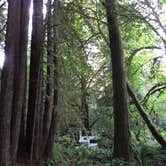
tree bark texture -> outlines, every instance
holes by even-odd
[[[59,5],[59,0],[54,0],[53,3],[53,20],[54,18],[53,25],[53,30],[52,28],[53,35],[53,39],[54,39],[52,47],[53,47],[53,51],[52,56],[53,56],[50,62],[52,63],[52,59],[53,61],[53,79],[54,77],[53,86],[54,84],[53,93],[53,106],[51,106],[52,110],[52,112],[50,109],[51,117],[51,122],[48,135],[46,142],[46,145],[44,151],[43,158],[47,158],[51,157],[54,145],[56,132],[58,116],[59,95],[59,66],[58,49],[58,31],[59,29],[57,25],[59,21],[59,9],[58,11]],[[53,92],[49,93],[52,94],[52,93]],[[51,96],[52,98],[52,95]]]
[[[57,49],[57,26],[51,26],[52,30],[49,35],[56,40],[52,42],[49,38],[48,44],[53,43],[51,46],[52,52],[48,58],[48,76],[47,95],[51,98],[51,102],[47,99],[47,106],[45,110],[46,116],[44,123],[41,109],[41,79],[42,75],[41,71],[42,65],[43,35],[43,15],[42,11],[43,7],[43,0],[33,0],[33,25],[31,45],[30,72],[29,86],[28,107],[27,116],[26,113],[26,74],[27,52],[28,32],[29,12],[30,0],[9,0],[8,9],[8,16],[6,40],[6,44],[5,53],[6,55],[4,67],[2,73],[0,100],[0,165],[4,166],[13,165],[17,165],[17,159],[19,158],[22,163],[29,163],[26,165],[41,165],[43,155],[47,159],[51,155],[55,138],[55,134],[57,123],[58,90],[59,86],[59,73]],[[42,130],[43,122],[47,130],[44,147],[41,146],[42,138],[45,131]],[[58,0],[54,1],[54,19],[57,19]],[[21,147],[26,145],[26,149]],[[54,81],[53,78],[57,78]],[[26,155],[23,154],[25,151]],[[52,68],[50,65],[51,62]]]
[[[90,132],[89,119],[89,109],[87,101],[87,92],[86,85],[86,81],[83,77],[82,75],[81,77],[81,113],[84,127],[86,131],[83,133],[87,134],[86,132],[90,133],[88,132]]]
[[[46,90],[45,108],[44,111],[43,128],[43,147],[45,148],[46,143],[49,135],[49,131],[51,123],[52,112],[54,107],[53,99],[54,95],[54,64],[53,60],[54,54],[53,44],[55,39],[53,37],[53,25],[52,21],[53,17],[52,8],[52,4],[51,0],[48,0],[47,5],[47,13],[46,22],[47,42],[47,73]]]
[[[30,0],[25,1],[23,0],[14,0],[16,1],[8,0],[8,13],[7,28],[6,39],[5,56],[5,61],[3,70],[2,75],[2,83],[1,88],[2,90],[0,96],[0,134],[0,165],[7,165],[16,163],[18,146],[20,127],[21,114],[23,107],[24,96],[25,88],[26,64],[26,60],[27,44],[29,11]]]
[[[0,103],[0,109],[1,107],[0,114],[0,160],[0,164],[5,166],[9,164],[10,158],[10,133],[12,106],[13,94],[14,74],[14,62],[16,51],[16,46],[15,44],[16,40],[15,35],[17,34],[17,30],[18,26],[17,23],[19,22],[19,18],[15,9],[17,5],[18,8],[20,4],[20,1],[18,0],[13,2],[14,1],[9,2],[8,11],[7,31],[6,38],[6,45],[5,50],[6,60],[5,60],[3,69],[2,74]],[[15,21],[14,17],[15,18],[17,19]]]
[[[114,119],[114,157],[117,158],[122,158],[126,160],[130,160],[132,156],[131,154],[130,137],[129,129],[128,114],[127,90],[126,83],[123,58],[123,51],[121,37],[118,23],[117,18],[117,9],[116,0],[106,0],[105,3],[108,25],[110,44],[111,55],[112,65],[112,71],[113,91],[113,99]]]
[[[11,142],[10,146],[11,150],[11,159],[12,161],[16,161],[17,159],[17,155],[19,140],[20,131],[21,117],[23,109],[25,109],[24,104],[25,100],[26,82],[26,72],[27,56],[27,52],[28,34],[29,18],[29,14],[30,0],[25,0],[27,1],[21,0],[20,5],[20,11],[19,16],[20,14],[19,26],[20,26],[18,30],[19,30],[19,34],[17,37],[18,41],[17,46],[18,44],[18,48],[15,60],[15,66],[14,90],[13,105],[11,123]]]
[[[39,156],[38,152],[40,151],[39,148],[39,144],[41,144],[37,141],[39,140],[40,116],[41,112],[40,111],[41,88],[41,64],[43,49],[43,15],[42,11],[43,7],[43,0],[33,0],[33,21],[32,25],[33,25],[32,33],[31,48],[30,69],[29,89],[28,110],[27,117],[26,138],[27,146],[27,150],[30,160],[39,160]]]

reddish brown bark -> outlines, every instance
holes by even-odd
[[[25,93],[26,87],[25,89],[26,81],[26,73],[27,53],[27,49],[28,35],[29,15],[30,0],[24,1],[25,0],[21,0],[20,5],[20,11],[18,14],[20,17],[20,19],[18,23],[18,29],[19,33],[17,36],[17,40],[18,40],[16,44],[18,45],[17,52],[15,59],[15,63],[14,88],[13,107],[12,111],[11,128],[11,141],[10,145],[11,151],[11,160],[15,162],[16,162],[17,158],[17,154],[19,141],[20,129],[21,117],[23,109],[25,98]],[[18,11],[18,7],[17,5],[17,9]]]
[[[26,138],[27,146],[27,150],[30,160],[39,160],[40,156],[38,155],[40,143],[38,142],[39,136],[39,129],[40,123],[39,125],[41,111],[40,113],[41,85],[41,65],[43,42],[43,15],[42,11],[43,7],[43,0],[33,0],[33,28],[32,33],[31,48],[30,69],[29,90],[28,110],[27,117]]]
[[[18,144],[19,140],[20,129],[21,113],[22,113],[25,94],[25,88],[26,68],[27,46],[28,29],[29,13],[30,0],[25,1],[21,0],[14,1],[8,1],[8,15],[7,28],[6,41],[5,56],[6,54],[4,68],[2,74],[2,87],[1,85],[2,90],[0,98],[1,98],[0,103],[0,133],[0,165],[7,165],[11,164],[13,165],[16,163],[17,159]]]
[[[5,53],[6,57],[2,74],[0,101],[0,152],[0,165],[8,165],[10,161],[10,134],[11,118],[13,102],[13,97],[14,89],[13,91],[14,81],[15,60],[18,48],[18,41],[17,37],[19,33],[19,23],[20,15],[19,17],[20,7],[20,0],[15,0],[17,1],[9,1],[8,8],[8,16],[7,27],[6,42]],[[18,7],[18,11],[14,9]]]

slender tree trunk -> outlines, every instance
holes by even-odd
[[[58,80],[58,69],[54,69],[57,71],[55,73],[56,77],[55,86],[56,86],[54,90],[54,106],[52,111],[51,124],[49,131],[49,133],[46,144],[44,152],[44,159],[49,159],[47,158],[51,157],[53,149],[53,147],[55,140],[56,130],[57,126],[58,114],[58,97],[59,99],[58,95],[59,97],[58,92],[59,91],[58,88],[59,87],[58,84],[59,84],[57,78]],[[57,61],[56,64],[57,68],[58,67],[57,65]]]
[[[59,5],[59,0],[54,0],[53,5],[54,9],[53,13],[53,17],[55,21],[53,23],[53,36],[54,40],[53,45],[53,54],[54,52],[53,58],[54,80],[54,84],[53,101],[53,108],[51,118],[51,124],[49,129],[49,133],[46,144],[44,151],[44,156],[43,154],[44,159],[51,157],[54,145],[55,139],[56,130],[57,126],[58,113],[59,93],[59,66],[58,49],[58,27],[55,25],[58,23],[59,19],[59,13],[58,9]]]
[[[52,12],[52,5],[51,0],[48,0],[47,5],[47,24],[46,28],[47,34],[47,73],[46,90],[46,97],[44,113],[43,126],[43,147],[45,147],[49,134],[49,129],[50,129],[52,113],[54,106],[53,106],[54,88],[54,67],[53,58],[54,54],[53,45],[54,40],[56,40],[57,39],[53,39],[53,27],[52,20],[53,16],[51,10]]]
[[[129,85],[127,85],[128,92],[134,103],[139,113],[145,122],[151,133],[157,142],[164,148],[166,148],[166,142],[163,137],[159,134],[155,127],[152,123],[148,117],[148,116],[145,112],[143,108],[140,104],[132,89],[131,89]]]
[[[83,77],[82,75],[81,80],[81,96],[82,94],[81,99],[81,110],[83,122],[84,127],[86,131],[85,130],[85,134],[88,134],[86,133],[87,131],[89,135],[90,132],[89,121],[89,109],[87,101],[87,94],[86,85],[86,81]]]
[[[35,160],[39,160],[39,157],[37,153],[39,150],[39,144],[38,140],[39,136],[39,126],[40,126],[39,122],[40,112],[40,102],[41,96],[40,98],[41,92],[41,64],[43,45],[43,15],[42,11],[43,7],[43,0],[33,0],[33,28],[32,32],[31,51],[30,71],[29,88],[28,111],[27,116],[26,137],[28,157],[29,157],[31,161]]]
[[[117,18],[117,10],[116,0],[106,0],[105,3],[108,25],[110,44],[111,55],[112,65],[112,71],[113,91],[113,99],[114,119],[114,157],[117,158],[122,158],[126,160],[130,160],[132,156],[131,154],[130,137],[129,129],[128,114],[128,106],[127,97],[128,99],[127,92],[126,81],[124,68],[123,55],[123,51],[121,37],[118,23]]]

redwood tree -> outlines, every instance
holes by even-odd
[[[20,127],[21,115],[23,108],[24,94],[25,90],[26,66],[27,48],[28,28],[29,12],[30,0],[25,1],[23,0],[14,0],[16,1],[8,0],[8,11],[7,30],[6,34],[5,61],[4,67],[2,73],[2,80],[0,98],[0,109],[1,107],[0,114],[0,165],[5,166],[10,164],[14,165],[16,163],[17,157],[19,137]]]
[[[121,36],[118,22],[117,17],[117,13],[118,15],[116,0],[106,0],[105,3],[107,18],[109,34],[110,44],[111,55],[112,65],[112,71],[113,91],[113,100],[114,120],[114,157],[117,158],[122,158],[126,160],[130,160],[131,158],[130,136],[129,132],[128,111],[127,91],[125,74],[123,58],[124,55],[123,50]]]
[[[48,138],[49,132],[49,131],[51,123],[51,116],[53,108],[54,108],[53,104],[54,86],[54,69],[53,56],[54,58],[53,45],[54,42],[53,37],[53,21],[52,23],[53,15],[53,11],[52,13],[53,6],[51,0],[48,0],[47,3],[47,10],[46,23],[47,47],[47,66],[46,91],[45,106],[44,110],[43,125],[43,147],[45,147]],[[44,148],[43,149],[44,151]]]
[[[49,46],[51,43],[48,43],[51,42],[52,40],[52,44],[50,49],[48,51],[48,55],[46,56],[52,56],[47,58],[49,63],[46,65],[51,65],[52,69],[49,66],[48,69],[53,70],[53,71],[52,75],[49,71],[48,76],[48,77],[51,76],[53,77],[49,79],[53,79],[48,82],[51,87],[53,82],[53,93],[51,89],[47,89],[47,92],[49,92],[52,102],[48,103],[47,101],[46,105],[47,103],[46,108],[50,107],[53,108],[45,111],[47,111],[47,115],[50,114],[51,114],[51,116],[49,115],[51,117],[51,121],[49,125],[48,135],[47,135],[46,139],[46,143],[44,147],[44,151],[43,156],[44,159],[47,158],[51,157],[53,149],[53,145],[54,145],[56,131],[57,125],[58,110],[59,100],[59,67],[58,48],[58,44],[59,28],[58,24],[59,24],[59,0],[54,0],[52,6],[53,6],[53,10],[52,14],[50,11],[49,15],[54,20],[51,25],[50,23],[51,23],[50,21],[48,25],[52,27],[48,27],[48,41],[47,41]],[[44,125],[46,125],[50,121],[48,121],[50,118],[48,118]],[[43,134],[45,134],[45,131],[43,131]],[[46,87],[49,88],[49,87],[50,86]],[[52,31],[52,36],[51,34]]]
[[[26,95],[27,97],[26,82],[27,49],[28,37],[28,32],[29,14],[30,0],[8,0],[8,18],[7,25],[6,44],[5,53],[6,55],[4,67],[2,73],[2,80],[0,98],[0,165],[4,166],[21,164],[36,165],[40,165],[43,160],[50,157],[53,147],[54,140],[57,121],[58,90],[59,87],[58,74],[57,40],[52,44],[52,53],[48,60],[51,60],[53,67],[51,82],[52,85],[47,89],[50,95],[49,89],[51,89],[52,102],[47,103],[46,110],[45,112],[49,111],[50,118],[46,118],[46,121],[43,122],[43,115],[41,107],[41,93],[42,65],[43,43],[44,43],[43,36],[43,11],[42,13],[43,5],[43,0],[33,0],[33,25],[31,45],[30,70],[29,84],[28,110],[26,110]],[[57,39],[57,27],[53,25],[49,34],[52,38]],[[54,8],[53,16],[56,20],[57,17],[58,1],[57,0],[53,3]],[[43,126],[47,126],[47,136],[43,137],[45,130],[45,127],[43,131]],[[52,69],[48,67],[48,73]],[[44,141],[44,146],[41,142]]]
[[[28,108],[27,119],[26,138],[28,157],[31,161],[38,161],[40,157],[40,150],[41,152],[40,145],[40,119],[41,113],[40,108],[41,100],[41,68],[43,44],[43,11],[42,13],[43,5],[43,0],[33,0],[33,21],[32,25],[33,29],[32,30],[31,49],[30,68],[29,89]]]

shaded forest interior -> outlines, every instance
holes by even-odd
[[[144,0],[140,1],[132,0],[28,0],[0,0],[0,7],[0,166],[40,166],[44,165],[53,166],[69,165],[74,166],[108,165],[145,166],[166,166],[166,39],[166,0]]]

